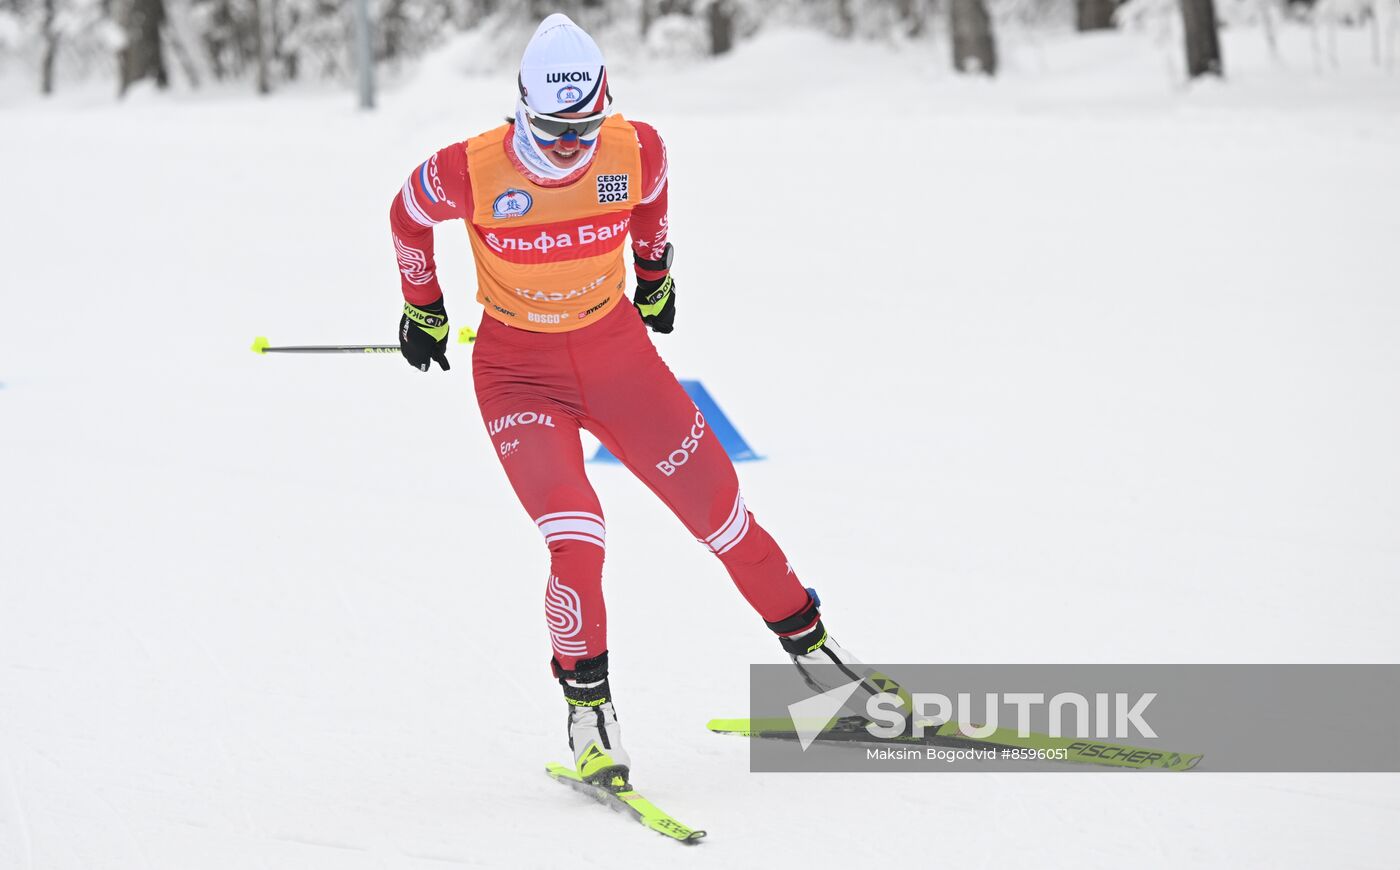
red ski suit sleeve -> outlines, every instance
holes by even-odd
[[[390,222],[400,275],[403,295],[407,302],[417,305],[427,304],[442,297],[434,257],[433,227],[438,223],[456,218],[468,219],[472,211],[471,188],[468,180],[465,143],[455,143],[436,152],[413,171],[391,204]]]
[[[391,204],[390,223],[401,279],[401,290],[406,301],[416,305],[428,304],[442,297],[434,256],[433,226],[452,219],[470,220],[473,208],[465,142],[458,142],[438,151],[414,169]],[[661,256],[667,240],[667,161],[664,143],[651,125],[632,121],[640,145],[643,180],[643,200],[633,209],[631,225],[632,246],[635,256],[650,260]],[[665,273],[637,270],[638,277],[654,279],[664,277]]]
[[[667,155],[664,143],[653,127],[642,122],[632,121],[640,143],[643,178],[642,201],[633,210],[630,231],[634,254],[642,259],[653,260],[660,258],[667,242],[668,226],[668,198]],[[665,276],[665,271],[654,272],[637,268],[636,273],[639,278],[656,280]]]

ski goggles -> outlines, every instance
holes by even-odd
[[[572,133],[585,144],[591,143],[610,114],[610,108],[605,108],[602,112],[573,118],[569,118],[537,113],[522,101],[524,115],[534,137],[543,145],[548,145]]]

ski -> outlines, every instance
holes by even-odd
[[[1007,751],[1026,750],[1044,753],[1043,760],[1138,769],[1190,770],[1197,766],[1204,756],[1070,737],[1058,737],[1032,732],[1022,738],[1015,729],[998,728],[986,736],[974,737],[963,734],[955,722],[942,723],[926,722],[923,737],[908,734],[888,739],[875,738],[864,729],[869,720],[859,716],[846,716],[833,719],[817,729],[816,742],[841,743],[883,747],[894,745],[919,745],[964,748],[980,747]],[[798,730],[790,719],[712,719],[706,726],[714,733],[769,739],[799,740]],[[1003,752],[1004,757],[1016,757]]]
[[[547,774],[556,781],[574,790],[587,795],[616,811],[629,815],[645,827],[674,840],[692,846],[706,835],[705,831],[690,828],[663,811],[644,797],[629,785],[616,790],[584,781],[575,770],[557,763],[548,763],[545,769]]]

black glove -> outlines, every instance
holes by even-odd
[[[422,371],[429,371],[433,359],[438,362],[443,371],[451,369],[445,353],[449,331],[448,319],[442,297],[421,307],[405,302],[399,329],[400,347],[403,356],[410,364]]]
[[[674,258],[674,247],[668,242],[659,260],[633,259],[637,272],[664,273],[661,278],[643,278],[639,275],[633,301],[644,321],[654,332],[667,334],[673,331],[676,307],[675,300],[674,280],[668,273]]]

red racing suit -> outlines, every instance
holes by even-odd
[[[780,635],[799,634],[811,628],[809,598],[780,548],[746,508],[732,463],[705,420],[659,356],[635,307],[626,301],[621,269],[623,232],[629,231],[636,256],[656,261],[666,244],[667,168],[664,144],[651,126],[613,116],[605,127],[590,161],[563,180],[550,181],[531,174],[512,152],[513,124],[442,149],[414,170],[391,206],[391,222],[405,300],[422,305],[441,297],[433,256],[433,225],[453,219],[466,220],[478,266],[478,298],[486,307],[473,352],[473,375],[478,402],[490,441],[519,500],[541,533],[551,555],[544,609],[557,671],[573,671],[576,662],[606,653],[606,613],[601,583],[607,531],[600,503],[586,476],[579,429],[589,430],[666,504],[699,542],[718,557],[751,607]],[[640,277],[660,278],[666,273],[637,270]]]

